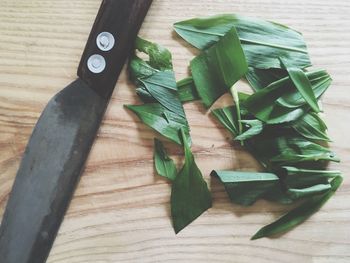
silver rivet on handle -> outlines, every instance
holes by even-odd
[[[101,51],[108,51],[112,49],[115,44],[115,40],[112,34],[108,32],[102,32],[97,36],[96,41],[96,43],[98,47]]]
[[[89,70],[94,73],[100,73],[104,70],[106,66],[106,62],[102,55],[95,54],[91,56],[90,56],[87,62],[87,65]]]

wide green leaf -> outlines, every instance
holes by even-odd
[[[176,166],[174,162],[167,154],[162,142],[155,138],[154,143],[154,162],[156,170],[159,175],[164,177],[172,181],[176,178],[177,171]]]
[[[177,82],[178,93],[179,99],[180,99],[182,103],[191,101],[198,100],[200,99],[197,91],[192,77],[187,77]]]
[[[126,105],[126,107],[134,112],[144,123],[158,132],[162,135],[171,140],[179,144],[183,143],[182,142],[179,132],[180,129],[184,129],[187,135],[189,136],[189,129],[188,124],[186,119],[168,110],[168,109],[157,103],[150,103],[152,104],[136,105]]]
[[[227,106],[229,107],[220,108],[212,110],[212,112],[213,114],[224,127],[229,130],[234,137],[238,135],[239,134],[238,125],[238,121],[236,117],[237,116],[236,112],[236,108],[233,106]]]
[[[327,128],[325,124],[321,118],[315,113],[311,112],[306,114],[291,124],[291,127],[296,130],[299,134],[309,139],[313,140],[330,141],[330,140],[326,133]]]
[[[185,113],[181,102],[178,96],[177,87],[173,71],[162,71],[154,74],[148,77],[140,79],[139,80],[151,96],[162,105],[170,111],[184,118],[185,118]]]
[[[245,57],[239,40],[236,32],[234,28],[232,28],[216,44],[193,59],[190,64],[193,79],[199,96],[206,107],[210,107],[217,99],[231,88],[240,78],[244,76],[248,69]]]
[[[275,174],[271,173],[250,172],[228,171],[218,171],[213,171],[210,175],[218,177],[225,187],[227,193],[231,201],[238,204],[245,206],[249,206],[256,202],[259,198],[263,198],[265,194],[275,189],[280,187],[279,182],[279,178]]]
[[[149,57],[149,61],[147,61],[150,66],[160,71],[171,70],[172,70],[172,56],[169,50],[158,44],[153,42],[148,41],[139,37],[138,36],[135,42],[135,49],[136,49],[148,55]]]
[[[204,212],[212,206],[212,202],[211,195],[208,189],[207,184],[203,178],[201,173],[194,160],[194,157],[190,149],[185,132],[181,129],[185,155],[185,163],[181,170],[177,175],[172,185],[171,198],[171,211],[174,229],[177,234],[179,232]]]
[[[167,49],[162,46],[152,42],[146,40],[139,37],[136,38],[135,45],[135,51],[137,50],[149,56],[149,60],[145,60],[140,58],[136,52],[131,57],[129,61],[129,69],[130,77],[133,81],[137,81],[138,78],[144,78],[150,76],[156,72],[168,70],[172,71],[172,58],[171,53]]]
[[[339,162],[339,158],[329,149],[306,139],[300,136],[290,135],[282,135],[276,130],[274,134],[272,127],[263,133],[254,137],[246,142],[246,145],[250,152],[262,163],[267,167],[292,166],[297,164],[301,165],[302,163],[309,162],[313,163],[316,168],[318,163],[325,161],[330,161]]]
[[[275,124],[294,121],[298,119],[310,110],[304,99],[294,85],[289,77],[283,77],[277,80],[270,78],[272,82],[267,87],[260,89],[249,97],[244,103],[244,105],[250,113],[256,116],[260,120],[270,124]],[[306,75],[309,79],[316,97],[319,98],[329,86],[331,80],[328,74],[323,70],[319,71],[307,72]],[[268,83],[269,81],[265,79],[264,82]],[[252,83],[254,83],[253,79]]]
[[[311,64],[303,37],[299,32],[293,30],[286,26],[279,24],[259,19],[232,14],[225,14],[210,17],[196,18],[175,23],[174,26],[175,31],[184,39],[191,44],[196,47],[203,50],[213,45],[233,27],[237,30],[241,43],[249,65],[255,68],[281,68],[278,58],[282,58],[293,66],[303,68],[310,66]]]
[[[263,130],[264,125],[263,124],[260,120],[252,119],[254,120],[241,120],[240,122],[247,128],[243,133],[236,137],[235,136],[235,140],[246,140],[256,135],[260,134]]]
[[[339,158],[329,149],[320,145],[304,139],[296,137],[280,137],[275,141],[280,153],[270,159],[270,162],[274,164],[291,164],[300,162],[311,161],[330,161],[339,162]]]
[[[245,76],[248,82],[254,91],[257,91],[264,88],[268,86],[272,83],[281,79],[288,77],[288,73],[283,69],[276,68],[264,69],[260,69],[249,66],[248,71]]]
[[[281,63],[286,70],[287,70],[289,77],[292,81],[294,85],[297,89],[301,95],[309,105],[315,112],[319,112],[320,110],[310,81],[303,70],[299,68],[293,67],[289,67],[287,62],[286,64],[281,58]]]
[[[303,222],[320,209],[332,196],[342,183],[342,177],[337,175],[331,182],[331,188],[327,192],[322,195],[314,196],[309,199],[299,206],[297,208],[293,209],[274,222],[260,229],[252,238],[253,240],[274,235],[276,234],[285,232],[293,228],[299,224]]]
[[[306,108],[288,108],[280,106],[276,103],[277,99],[281,97],[292,89],[293,87],[286,85],[286,79],[281,79],[274,82],[267,87],[260,90],[253,94],[248,98],[247,98],[243,104],[251,114],[252,114],[257,118],[262,121],[270,124],[274,124],[293,121],[296,120],[306,113]]]

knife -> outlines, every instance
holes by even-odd
[[[18,171],[0,227],[0,263],[40,263],[46,261],[61,223],[79,179],[108,103],[122,68],[129,54],[132,50],[137,33],[151,4],[152,0],[103,0],[90,34],[78,68],[78,78],[51,99],[38,120],[27,146]]]

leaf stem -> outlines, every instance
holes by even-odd
[[[239,100],[237,89],[236,90],[235,85],[232,85],[231,89],[230,87],[230,92],[233,98],[235,105],[237,114],[238,128],[238,135],[242,134],[243,129],[241,121],[240,105]],[[243,141],[241,141],[241,145],[243,146]]]

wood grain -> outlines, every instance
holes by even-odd
[[[80,183],[55,243],[48,262],[53,263],[98,262],[326,262],[350,262],[350,181],[349,177],[350,159],[350,142],[349,129],[350,99],[349,95],[350,73],[350,6],[349,1],[255,0],[199,0],[195,1],[175,0],[155,0],[142,28],[141,35],[167,46],[173,53],[175,71],[179,79],[186,76],[188,62],[196,52],[176,36],[172,30],[172,24],[176,21],[199,15],[233,12],[285,23],[302,32],[307,42],[313,63],[318,68],[326,68],[334,79],[332,87],[324,97],[325,116],[330,128],[329,132],[334,141],[332,147],[342,159],[342,163],[331,166],[344,172],[345,181],[335,196],[315,215],[299,227],[276,239],[249,240],[250,236],[258,229],[290,208],[261,201],[252,207],[244,208],[230,203],[221,185],[214,179],[208,177],[212,169],[235,169],[254,170],[259,169],[254,159],[236,145],[231,144],[228,133],[211,118],[199,103],[186,104],[185,108],[192,131],[193,149],[198,164],[209,183],[214,196],[214,206],[177,236],[173,232],[169,215],[170,184],[154,174],[152,151],[154,133],[123,108],[123,104],[139,103],[132,85],[128,81],[124,71],[118,83]],[[88,35],[100,4],[99,0],[54,1],[44,0],[1,0],[0,8],[0,215],[2,214],[26,143],[43,108],[51,97],[76,77],[76,69]],[[182,150],[166,143],[172,155],[181,160]],[[248,88],[242,83],[240,89]]]

